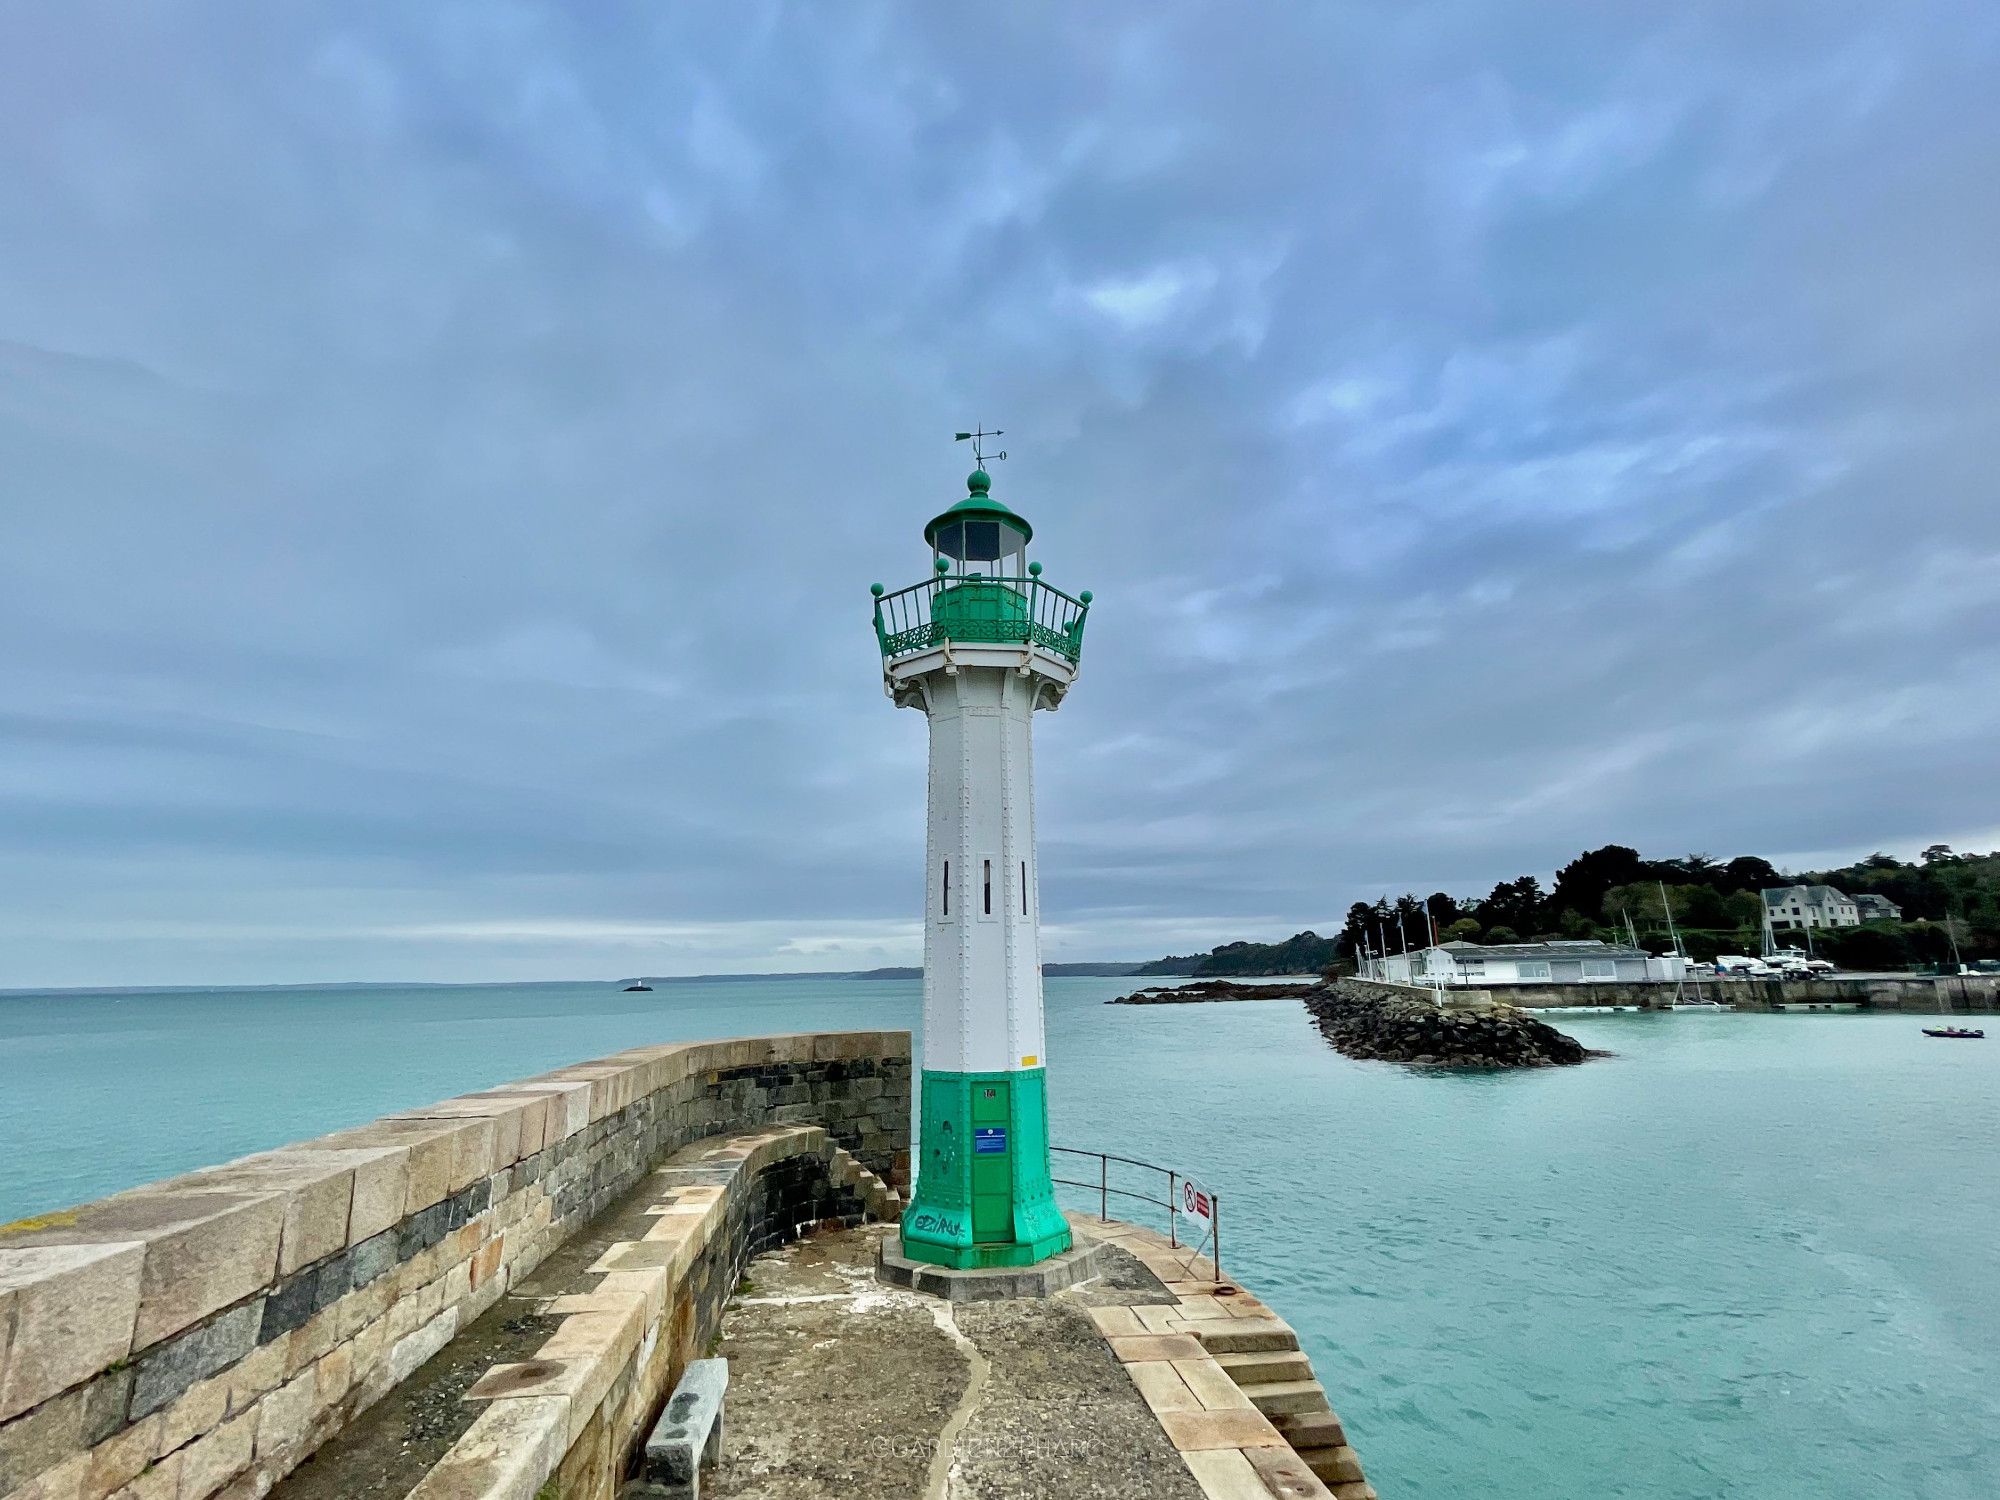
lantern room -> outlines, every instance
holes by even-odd
[[[1026,549],[1033,533],[1029,523],[990,496],[991,477],[981,468],[967,477],[969,496],[932,520],[925,528],[925,539],[933,548],[936,571],[967,577],[1019,579],[1027,578]]]

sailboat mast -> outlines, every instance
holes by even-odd
[[[1681,945],[1671,912],[1671,905],[1663,880],[1656,881],[1662,902],[1663,910],[1674,954],[1683,962],[1678,966],[1675,978],[1675,1001],[1679,1001],[1682,994],[1680,971],[1686,968],[1686,955]]]

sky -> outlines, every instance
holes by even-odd
[[[1875,850],[2000,847],[2000,463],[2000,9],[1986,0],[1550,3],[1192,4],[149,4],[69,0],[0,10],[0,986],[559,978],[912,964],[921,948],[924,721],[884,698],[866,588],[924,576],[923,521],[964,494],[966,426],[1006,429],[993,492],[1031,520],[1049,581],[1096,595],[1078,687],[1035,727],[1046,958],[1137,958],[1337,926],[1349,902],[1403,889],[1472,893],[1607,842],[1808,867]]]

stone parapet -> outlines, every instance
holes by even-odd
[[[910,1046],[907,1032],[794,1034],[643,1047],[0,1227],[0,1500],[202,1500],[256,1496],[427,1360],[561,1243],[671,1154],[708,1135],[783,1125],[816,1126],[892,1188],[908,1182]]]
[[[671,1155],[651,1179],[660,1203],[643,1237],[614,1243],[589,1270],[600,1278],[589,1291],[557,1296],[545,1308],[562,1322],[530,1359],[492,1366],[464,1395],[482,1414],[410,1492],[406,1500],[505,1500],[546,1493],[567,1500],[614,1500],[675,1379],[720,1335],[723,1311],[753,1255],[777,1247],[814,1224],[855,1225],[865,1208],[842,1168],[849,1156],[820,1127],[793,1125],[711,1138]]]

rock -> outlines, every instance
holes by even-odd
[[[1573,1039],[1533,1017],[1509,1010],[1478,1013],[1439,1010],[1427,995],[1399,993],[1381,986],[1340,981],[1303,989],[1303,997],[1326,1039],[1342,1054],[1355,1059],[1395,1061],[1425,1066],[1492,1069],[1576,1064],[1597,1055]]]
[[[1177,986],[1151,987],[1105,1002],[1109,1004],[1137,1005],[1170,1004],[1307,998],[1321,989],[1319,980],[1301,981],[1295,984],[1277,983],[1244,984],[1222,979],[1208,979]]]

